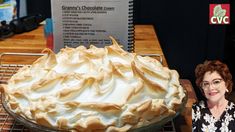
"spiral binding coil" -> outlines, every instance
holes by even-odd
[[[134,27],[133,20],[134,2],[135,1],[131,0],[129,1],[129,5],[128,20],[128,52],[134,52]]]

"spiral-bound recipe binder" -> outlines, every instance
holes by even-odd
[[[76,47],[82,45],[89,47],[90,45],[94,45],[98,47],[103,47],[112,44],[111,39],[108,37],[110,36],[114,37],[123,47],[123,49],[130,52],[134,51],[134,36],[133,13],[133,0],[51,0],[52,12],[53,29],[54,43],[54,51],[57,52],[62,48],[66,47]]]
[[[135,1],[131,0],[129,1],[129,5],[128,20],[128,26],[129,24],[128,29],[128,44],[127,51],[132,52],[134,51],[134,29],[133,18],[134,20],[133,16],[134,4],[133,2]]]

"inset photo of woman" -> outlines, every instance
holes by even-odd
[[[192,128],[193,132],[231,132],[235,131],[235,107],[234,103],[227,98],[232,90],[233,83],[232,80],[232,76],[226,64],[223,63],[217,60],[212,61],[206,61],[202,64],[197,65],[195,70],[196,82],[197,87],[200,89],[201,93],[205,98],[205,99],[199,101],[192,106]]]

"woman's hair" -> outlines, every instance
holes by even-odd
[[[203,80],[205,73],[209,71],[210,72],[215,72],[215,71],[221,76],[225,83],[227,87],[228,91],[229,94],[232,90],[233,84],[232,80],[232,76],[226,64],[223,63],[217,60],[212,60],[214,61],[206,61],[202,64],[198,64],[195,70],[196,84],[201,90],[201,83]]]

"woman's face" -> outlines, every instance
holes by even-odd
[[[225,93],[227,88],[225,83],[221,76],[215,71],[213,72],[209,72],[209,71],[205,73],[203,80],[201,84],[201,86],[204,92],[205,96],[208,100],[209,101],[214,102],[212,103],[216,103],[220,100],[224,98],[225,98]]]

